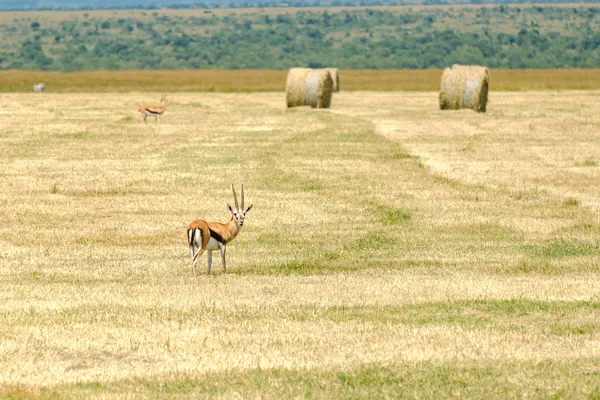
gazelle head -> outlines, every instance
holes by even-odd
[[[235,222],[237,226],[242,227],[244,223],[245,218],[245,214],[252,208],[253,204],[244,209],[244,188],[242,183],[241,196],[241,207],[239,207],[236,192],[232,183],[232,188],[234,199],[235,208],[232,208],[231,205],[227,204],[228,208],[232,214],[232,217]]]

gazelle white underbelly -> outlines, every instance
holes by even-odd
[[[206,250],[210,251],[215,250],[219,250],[219,242],[213,238],[211,237],[207,245]]]

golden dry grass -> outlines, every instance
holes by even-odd
[[[131,92],[149,91],[164,92],[198,91],[231,92],[285,91],[287,71],[273,70],[212,70],[94,71],[66,73],[41,71],[11,71],[0,71],[0,92],[31,92],[34,84],[44,81],[48,93]],[[600,69],[516,70],[491,69],[491,90],[502,91],[571,90],[587,90],[600,89]],[[435,69],[427,70],[339,70],[342,91],[438,91],[443,70]]]
[[[101,398],[241,397],[396,397],[401,396],[544,397],[556,394],[576,397],[597,394],[600,369],[599,243],[600,223],[596,193],[600,147],[597,139],[600,114],[599,91],[577,92],[491,93],[488,113],[437,110],[437,93],[343,92],[334,95],[331,110],[286,109],[284,93],[172,93],[162,124],[141,124],[134,113],[139,104],[158,98],[160,93],[104,94],[3,94],[0,110],[0,280],[0,396]],[[192,278],[185,233],[187,223],[197,217],[225,220],[231,182],[245,184],[247,201],[255,203],[243,231],[228,249],[228,275],[223,275],[217,259],[212,277]]]

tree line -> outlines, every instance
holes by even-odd
[[[54,0],[49,2],[36,0],[3,0],[0,4],[0,11],[47,11],[80,10],[143,10],[220,8],[308,7],[321,7],[342,6],[346,7],[371,6],[437,5],[482,4],[527,4],[534,3],[530,0],[201,0],[156,0],[148,2],[143,2],[139,0],[104,0],[100,2],[91,0]],[[583,3],[597,3],[597,0],[536,0],[534,4],[560,4]]]
[[[242,13],[218,13],[208,10],[177,14],[140,11],[134,15],[116,12],[109,18],[96,16],[94,12],[86,13],[72,19],[59,21],[32,13],[31,17],[14,18],[11,23],[0,25],[0,69],[75,71],[89,70],[210,68],[225,69],[286,69],[292,66],[320,67],[333,66],[344,69],[410,69],[441,68],[455,63],[484,65],[495,68],[598,68],[600,61],[600,7],[586,6],[562,7],[546,6],[513,6],[502,5],[494,7],[471,7],[364,9],[310,9],[286,12],[258,10]]]

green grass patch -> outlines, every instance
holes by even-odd
[[[586,241],[561,239],[556,239],[537,244],[527,244],[523,246],[525,252],[542,258],[553,259],[558,259],[570,257],[600,256],[600,250],[597,243],[594,243]]]
[[[579,206],[579,201],[576,199],[572,198],[568,198],[562,202],[562,205],[565,207],[575,207]]]
[[[343,261],[338,253],[326,252],[321,260],[310,260],[294,261],[281,264],[257,265],[253,265],[247,268],[237,270],[231,273],[236,275],[245,276],[251,276],[255,275],[262,276],[298,276],[325,275],[355,272],[365,267],[354,263],[350,263]]]
[[[597,334],[600,330],[600,323],[591,321],[589,322],[581,323],[572,325],[558,322],[549,325],[550,331],[552,334],[562,336],[572,336],[587,335],[589,336]]]
[[[363,237],[362,237],[354,244],[348,246],[349,249],[354,249],[362,251],[367,251],[380,250],[388,248],[392,246],[396,242],[391,238],[383,233],[375,232],[365,234]]]
[[[76,140],[80,140],[89,139],[90,135],[89,136],[89,132],[78,132],[76,133],[65,133],[59,134],[58,133],[57,138],[69,140],[73,139]]]
[[[413,362],[371,363],[363,364],[351,369],[291,368],[256,368],[249,370],[233,369],[227,372],[207,374],[180,373],[103,382],[96,381],[38,388],[24,386],[5,385],[0,388],[0,395],[7,398],[23,399],[32,396],[39,398],[90,398],[102,393],[109,393],[115,396],[135,394],[135,397],[161,399],[184,398],[257,398],[272,399],[295,398],[330,399],[349,398],[353,399],[416,398],[518,398],[522,397],[547,398],[583,398],[596,399],[600,394],[600,363],[598,359],[585,358],[574,361],[469,362]]]
[[[382,204],[373,205],[375,214],[383,225],[394,225],[403,223],[410,222],[412,218],[411,214],[409,212],[386,205]]]
[[[551,275],[563,272],[565,271],[561,268],[556,266],[548,260],[542,260],[533,258],[529,259],[520,261],[517,265],[510,269],[510,272],[515,273],[521,273],[528,274],[532,273],[539,274]]]
[[[393,153],[388,156],[388,159],[394,161],[415,160],[420,159],[418,158],[420,157],[411,155],[405,152],[401,151],[402,152],[397,152]]]
[[[261,187],[265,189],[293,191],[300,191],[304,192],[309,191],[316,191],[324,189],[324,185],[318,178],[303,177],[295,173],[286,172],[276,169],[272,171],[271,170],[269,179],[264,180]]]

